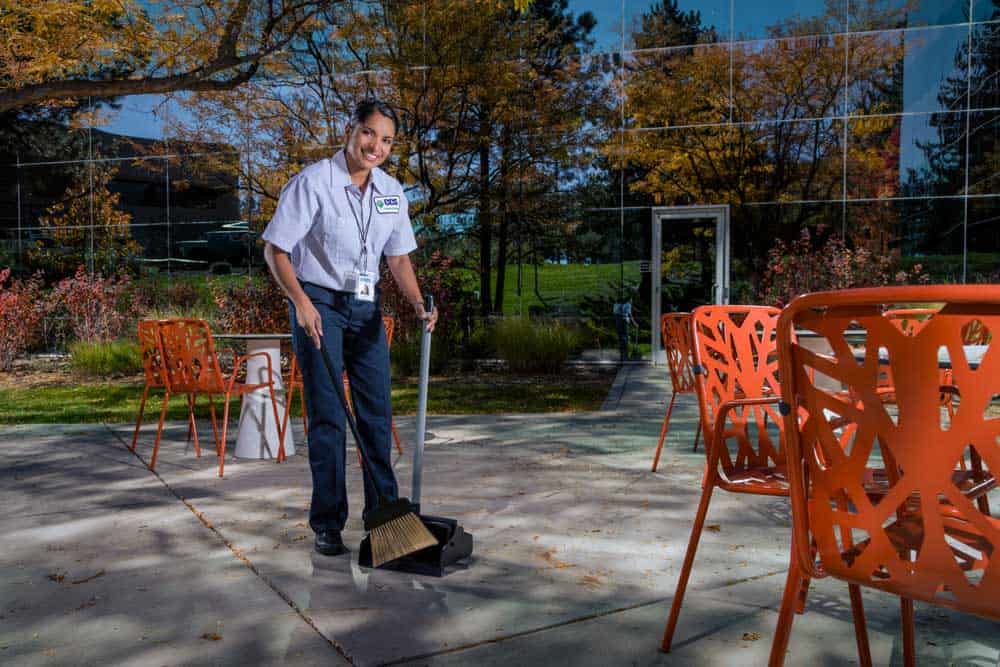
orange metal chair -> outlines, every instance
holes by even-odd
[[[276,425],[280,425],[278,431],[279,444],[277,460],[284,460],[284,434],[277,406],[270,356],[263,352],[257,352],[235,358],[232,375],[226,377],[222,371],[209,326],[204,320],[192,319],[163,320],[161,327],[165,365],[168,380],[172,386],[194,394],[208,394],[211,400],[212,395],[221,394],[224,398],[222,433],[216,437],[216,448],[219,461],[219,476],[223,477],[227,440],[230,399],[264,387],[268,388]],[[249,359],[256,356],[262,356],[266,359],[267,381],[258,383],[238,382],[237,377],[239,369]],[[156,452],[155,447],[151,466],[155,464]],[[213,427],[214,423],[214,405],[212,405]]]
[[[138,335],[145,379],[145,383],[138,412],[132,441],[129,449],[134,453],[144,413],[144,408],[151,389],[164,389],[164,395],[154,448],[155,453],[162,433],[168,402],[172,392],[163,364],[163,349],[158,320],[140,320],[138,324]],[[200,457],[200,445],[198,439],[194,409],[194,395],[189,393],[188,398],[189,413],[188,434],[189,440],[193,436],[196,455]]]
[[[282,421],[282,430],[287,426],[295,388],[299,390],[304,431],[308,436],[308,419],[305,405],[303,383],[300,369],[297,363],[297,359],[293,352],[291,356],[291,365],[287,391],[285,409]],[[391,315],[383,315],[382,319],[387,341],[387,346],[391,347],[395,324],[394,319]],[[343,374],[343,383],[348,406],[352,408],[353,404],[350,397],[350,385],[346,370]],[[398,453],[403,453],[400,439],[393,419],[391,423],[391,429]]]
[[[781,386],[793,520],[792,558],[769,664],[783,664],[800,589],[812,578],[829,575],[848,582],[853,596],[860,585],[900,595],[905,665],[915,664],[913,599],[946,606],[1000,620],[1000,567],[991,562],[1000,542],[1000,522],[972,502],[996,487],[993,473],[1000,465],[1000,425],[992,400],[1000,391],[1000,352],[989,347],[977,368],[968,363],[963,347],[968,329],[1000,330],[1000,287],[983,285],[873,288],[809,294],[792,301],[778,322]],[[915,331],[900,327],[886,304],[939,303]],[[957,407],[950,416],[941,403],[939,354],[944,350],[950,360]],[[797,343],[793,332],[797,329],[814,332],[828,342],[833,356],[812,351]],[[843,335],[847,328],[866,330],[865,360],[858,362]],[[854,616],[860,663],[871,665],[863,614]],[[894,380],[894,399],[888,403],[880,393],[880,379],[887,365]],[[876,466],[885,470],[887,487],[876,495],[866,488]],[[958,464],[975,448],[981,456],[981,469],[962,470]]]
[[[773,334],[779,311],[775,308],[760,306],[703,306],[694,310],[692,318],[696,384],[707,463],[700,500],[661,646],[663,651],[669,651],[712,494],[716,487],[729,492],[779,496],[788,496],[784,451],[781,445],[782,422],[778,413],[777,357]]]
[[[695,379],[693,371],[693,355],[690,313],[669,313],[661,316],[661,335],[666,355],[672,386],[672,395],[663,422],[659,439],[652,466],[652,471],[656,472],[663,444],[669,428],[669,423],[676,396],[680,394],[693,394],[696,390]],[[693,449],[696,450],[701,432],[701,422],[699,419]]]

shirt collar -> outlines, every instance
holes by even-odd
[[[345,151],[341,148],[334,156],[331,160],[331,176],[333,187],[341,186],[342,187],[350,186],[352,183],[347,166]],[[387,179],[389,178],[387,174],[379,168],[372,169],[370,181],[376,192],[384,194],[388,191]]]

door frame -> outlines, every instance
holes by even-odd
[[[661,225],[674,221],[689,220],[693,218],[714,218],[716,226],[716,253],[715,282],[713,286],[713,296],[716,304],[725,304],[729,302],[730,286],[730,213],[729,205],[693,205],[689,206],[652,207],[651,219],[652,236],[650,261],[652,318],[651,325],[651,361],[656,366],[662,346],[660,327],[661,311],[661,266],[663,234]]]

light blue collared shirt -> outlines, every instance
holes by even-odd
[[[379,277],[378,265],[381,255],[392,256],[406,255],[417,247],[408,213],[408,203],[399,182],[378,168],[373,169],[368,186],[362,194],[360,209],[356,196],[357,188],[351,182],[343,149],[334,156],[307,166],[287,183],[281,192],[276,210],[261,238],[289,254],[298,279],[336,290],[353,290],[353,285],[348,279],[348,275],[361,269],[373,272],[377,281]],[[367,267],[360,267],[361,239],[352,206],[361,219],[362,226],[371,217],[367,240]],[[355,194],[348,194],[348,189],[354,187]]]

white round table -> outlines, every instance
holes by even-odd
[[[278,410],[278,422],[276,422],[267,387],[258,388],[243,395],[237,433],[237,442],[234,454],[237,458],[262,459],[276,458],[278,454],[280,421],[285,407],[285,397],[280,369],[280,340],[292,338],[290,334],[220,334],[213,337],[220,340],[243,340],[246,344],[246,355],[264,352],[271,360],[272,376]],[[247,384],[267,382],[267,363],[264,357],[258,356],[246,359]],[[295,452],[292,428],[287,428],[284,438],[285,456],[293,456]]]

